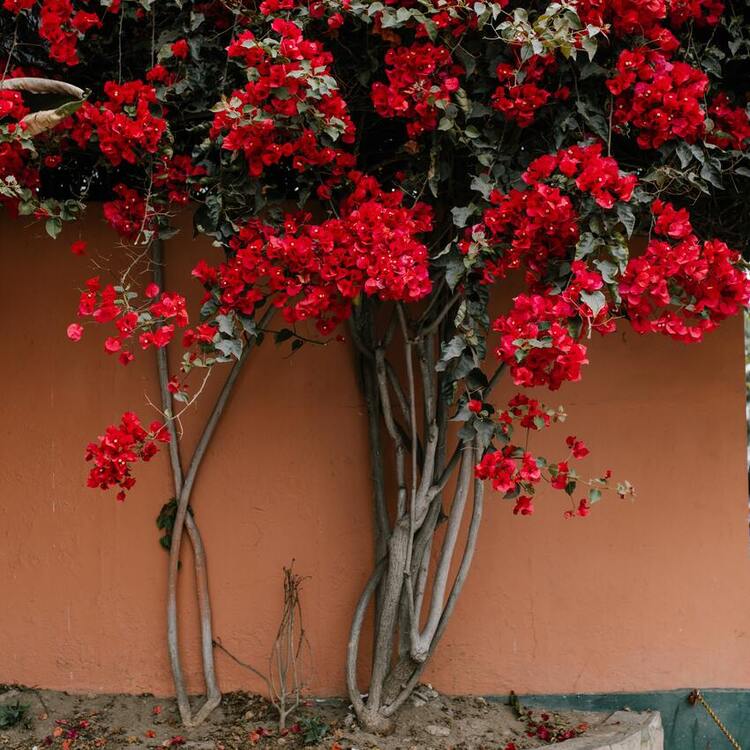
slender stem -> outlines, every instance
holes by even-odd
[[[241,660],[227,649],[219,640],[213,640],[213,646],[221,650],[236,663],[240,666],[246,669],[264,681],[270,694],[272,690],[268,677],[251,665]]]
[[[171,668],[180,717],[184,725],[188,726],[192,725],[192,714],[179,655],[178,640],[178,628],[176,610],[176,580],[170,579],[168,584],[167,603],[168,611],[174,602],[175,615],[173,619],[168,618],[167,642]],[[170,438],[169,453],[175,496],[179,496],[182,490],[183,476],[181,460],[179,454],[179,441],[175,424],[172,418],[172,399],[167,384],[169,379],[168,368],[168,354],[166,348],[157,348],[157,364],[162,410],[166,418],[166,423]],[[163,245],[161,240],[155,239],[151,247],[154,270],[154,281],[161,289],[164,285],[163,256]],[[171,547],[175,546],[175,529],[173,528]],[[182,526],[179,531],[180,537],[177,541],[177,547],[181,544]],[[170,565],[172,552],[170,547]]]
[[[346,671],[346,679],[349,698],[355,711],[359,716],[363,713],[365,705],[358,687],[356,675],[360,639],[365,615],[369,604],[385,572],[387,560],[383,558],[378,562],[359,599],[353,616],[347,648]]]
[[[377,378],[374,368],[375,357],[368,359],[360,353],[359,366],[368,419],[368,431],[375,520],[375,550],[376,560],[385,557],[390,534],[390,525],[386,498],[385,477],[380,420],[381,416],[381,408]],[[371,307],[363,302],[362,311],[357,321],[362,323],[369,345],[375,340],[375,322]],[[382,599],[382,591],[380,586],[376,592],[375,605],[375,626],[377,630],[380,618]]]
[[[467,501],[474,465],[474,451],[472,447],[463,453],[461,467],[439,560],[432,588],[430,608],[427,621],[418,641],[416,649],[412,649],[412,655],[415,660],[422,661],[427,658],[429,646],[437,629],[444,604],[444,597],[447,586],[453,554],[456,546],[463,516],[464,509]]]
[[[474,485],[472,514],[463,555],[447,601],[443,610],[437,627],[429,646],[427,658],[416,666],[411,677],[404,685],[398,697],[381,709],[382,716],[391,717],[403,704],[411,694],[427,664],[429,658],[437,646],[445,630],[467,578],[476,548],[483,510],[484,484],[482,480],[474,479]]]
[[[167,626],[170,662],[176,683],[184,683],[179,653],[179,641],[176,593],[182,535],[186,522],[187,512],[194,483],[208,447],[244,364],[255,342],[249,341],[227,377],[201,435],[192,457],[178,496],[178,504],[172,531],[168,572]],[[220,701],[220,693],[216,684],[212,645],[210,617],[211,613],[208,595],[207,580],[202,544],[194,545],[197,575],[203,580],[204,585],[199,584],[198,591],[199,603],[201,607],[202,653],[207,692],[206,702],[195,716],[191,718],[189,704],[186,698],[180,703],[178,693],[178,704],[183,722],[190,726],[198,726]],[[261,319],[261,326],[266,325],[276,311],[271,306]]]

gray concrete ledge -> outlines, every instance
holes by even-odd
[[[582,736],[552,746],[561,750],[664,750],[664,735],[660,713],[651,711],[647,712],[615,711],[605,721],[589,730]]]

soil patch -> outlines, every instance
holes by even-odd
[[[428,686],[420,686],[400,713],[396,733],[386,738],[368,734],[359,729],[346,702],[337,700],[309,700],[291,720],[286,734],[279,734],[273,707],[261,696],[245,693],[226,694],[221,705],[201,727],[189,730],[181,727],[174,700],[145,695],[73,695],[61,692],[0,685],[0,722],[4,714],[2,707],[27,706],[24,719],[13,727],[0,729],[0,750],[74,750],[175,747],[196,750],[244,750],[274,748],[329,750],[495,750],[536,748],[550,743],[541,738],[593,732],[607,718],[606,714],[578,712],[533,712],[531,719],[537,726],[521,719],[510,706],[476,697],[449,697],[440,695]]]

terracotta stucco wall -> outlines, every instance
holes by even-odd
[[[584,464],[593,473],[607,466],[639,487],[635,503],[608,499],[586,520],[564,521],[558,494],[540,495],[534,517],[513,518],[510,505],[490,496],[472,575],[427,678],[443,691],[479,693],[658,690],[691,684],[750,688],[750,582],[741,325],[734,320],[697,348],[658,338],[641,338],[629,331],[592,343],[585,380],[548,397],[550,403],[564,402],[571,417],[536,445],[557,447],[569,432],[585,437],[593,452]],[[76,691],[171,691],[164,645],[166,556],[158,545],[154,517],[170,493],[165,456],[138,468],[138,485],[123,505],[110,495],[84,488],[83,445],[128,407],[147,417],[146,392],[154,398],[152,356],[142,356],[126,370],[103,355],[98,331],[75,346],[64,337],[88,263],[69,254],[68,241],[78,236],[80,226],[57,243],[44,239],[38,225],[26,228],[0,217],[0,305],[5,353],[0,401],[0,683],[16,682]],[[264,665],[280,611],[281,567],[295,557],[297,571],[305,575],[304,606],[313,667],[310,690],[318,694],[342,694],[344,650],[351,611],[369,567],[370,513],[364,416],[345,345],[306,347],[290,360],[268,345],[249,363],[197,487],[194,505],[208,549],[216,635],[242,659]],[[183,587],[182,604],[187,671],[197,675],[196,617],[189,587]],[[185,287],[196,244],[185,233],[167,244],[170,257],[181,256],[180,279],[172,272],[173,285]],[[221,688],[260,689],[260,685],[218,653]],[[99,220],[92,216],[83,230],[93,247],[112,257],[120,252]]]

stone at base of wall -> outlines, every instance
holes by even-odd
[[[660,712],[641,712],[616,711],[594,730],[582,736],[554,745],[561,750],[664,750],[664,734]]]

